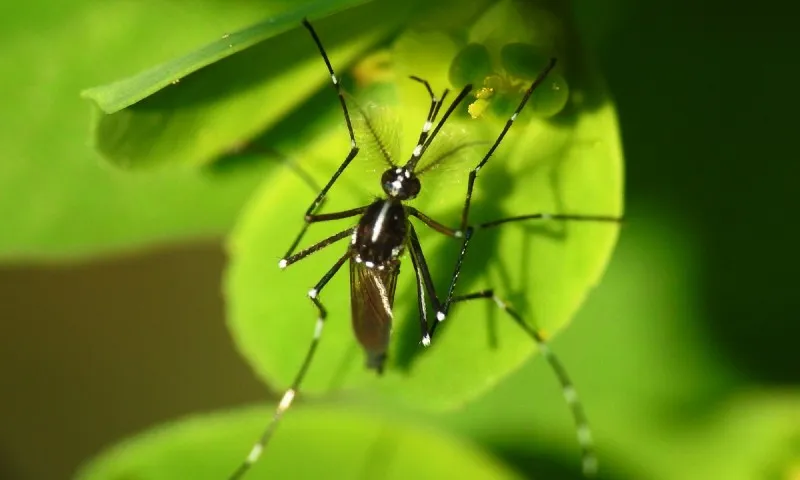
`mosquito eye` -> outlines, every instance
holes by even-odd
[[[421,185],[419,179],[415,177],[412,177],[408,185],[409,189],[408,194],[409,198],[413,198],[417,196],[421,189]]]

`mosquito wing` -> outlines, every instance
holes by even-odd
[[[358,340],[364,349],[367,357],[367,367],[381,372],[385,361],[391,333],[396,282],[399,272],[399,266],[391,265],[383,270],[366,268],[363,263],[357,263],[351,259],[350,267],[351,305],[353,329]]]

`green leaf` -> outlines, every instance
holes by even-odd
[[[247,478],[383,478],[388,479],[431,478],[509,479],[517,477],[510,470],[480,450],[430,429],[341,409],[297,407],[285,420],[277,436]],[[271,412],[264,409],[247,409],[218,414],[199,416],[153,429],[123,442],[101,454],[78,473],[79,480],[129,480],[218,479],[227,478],[244,458]]]
[[[87,89],[81,93],[83,97],[93,100],[101,111],[107,114],[115,113],[140,101],[171,84],[175,84],[188,75],[261,42],[298,27],[302,19],[309,16],[326,16],[337,10],[342,10],[369,0],[308,2],[288,11],[280,11],[258,23],[231,34],[224,34],[222,38],[181,57],[156,66],[131,77],[102,86]]]
[[[350,7],[365,0],[341,0],[334,2],[307,2],[270,17],[259,23],[229,35],[178,59],[159,65],[130,78],[87,90],[82,95],[94,102],[96,112],[93,128],[94,145],[104,157],[118,167],[139,168],[172,165],[202,165],[214,160],[219,154],[245,142],[273,126],[329,81],[312,40],[300,23],[303,17],[309,16],[325,42],[332,61],[340,65],[346,63],[397,28],[410,7],[408,3],[379,2],[348,10],[345,14],[321,19],[316,18]],[[377,16],[381,18],[380,22],[367,21]]]
[[[319,295],[329,314],[321,342],[302,389],[320,393],[343,388],[371,387],[427,408],[453,407],[481,394],[523,363],[535,350],[533,342],[489,301],[455,306],[431,348],[421,354],[415,287],[410,262],[405,258],[398,285],[393,336],[387,373],[380,378],[363,368],[364,360],[351,332],[346,265]],[[573,98],[568,108],[548,122],[526,110],[477,181],[471,218],[477,222],[532,212],[561,212],[620,215],[622,202],[622,162],[615,113],[600,80],[574,48],[561,53]],[[316,310],[305,294],[345,252],[346,241],[322,250],[281,272],[277,264],[303,224],[302,215],[315,194],[289,171],[266,182],[249,204],[229,243],[231,262],[226,277],[229,326],[240,350],[260,377],[273,386],[287,386],[299,368],[314,332]],[[565,326],[602,273],[618,234],[615,224],[577,224],[532,223],[511,225],[476,234],[459,287],[460,294],[492,287],[519,310],[527,322],[551,334]],[[412,71],[430,80],[437,92],[446,86],[450,65],[458,50],[451,36],[429,31],[406,33],[393,44],[399,79]],[[468,166],[425,182],[417,206],[445,224],[456,226],[463,203]],[[319,183],[325,183],[349,150],[346,132],[340,118],[334,127],[294,154]],[[368,172],[373,162],[360,156],[332,190],[323,211],[331,212],[367,204],[379,191],[379,172]],[[441,296],[445,291],[460,243],[418,226],[421,241]],[[405,151],[409,155],[429,104],[428,95],[418,83],[404,80],[398,91],[401,119],[406,132]],[[493,140],[506,119],[487,116],[472,122],[462,117],[454,122],[456,131],[471,126],[469,140]],[[312,225],[302,247],[353,225],[354,220]]]
[[[177,241],[200,236],[217,236],[229,229],[238,210],[266,170],[263,164],[218,176],[206,171],[170,171],[148,176],[124,176],[101,166],[85,138],[89,112],[77,93],[88,84],[104,82],[127,71],[135,71],[184,52],[265,15],[265,7],[258,2],[198,1],[191,8],[182,3],[145,0],[134,2],[109,2],[102,0],[81,0],[67,3],[50,0],[36,0],[22,3],[0,16],[0,34],[4,46],[0,52],[0,77],[6,92],[0,124],[0,142],[3,159],[0,163],[0,258],[16,260],[71,257],[125,250],[158,242]]]

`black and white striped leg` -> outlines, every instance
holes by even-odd
[[[313,288],[307,294],[318,310],[318,316],[311,342],[300,368],[293,381],[282,397],[276,409],[270,422],[250,451],[246,459],[228,479],[232,480],[238,480],[256,463],[262,454],[278,425],[280,420],[284,414],[291,406],[312,361],[321,337],[327,314],[326,310],[319,299],[320,292],[348,259],[350,255],[348,252],[340,258]]]
[[[578,441],[582,451],[582,467],[585,477],[594,477],[597,472],[598,464],[594,449],[593,437],[582,405],[579,399],[577,392],[570,379],[565,368],[549,346],[541,332],[527,324],[518,313],[505,302],[495,295],[492,289],[454,297],[450,303],[459,303],[477,299],[489,299],[495,302],[501,310],[505,311],[537,344],[539,351],[549,364],[561,386],[562,393],[570,409],[576,429]]]
[[[431,341],[431,332],[429,332],[429,322],[427,316],[427,306],[425,296],[425,292],[427,292],[434,310],[438,312],[442,309],[436,294],[434,284],[417,235],[413,225],[409,224],[409,235],[408,246],[417,281],[418,303],[420,317],[421,339],[421,344],[426,347],[430,345]]]
[[[438,327],[438,324],[444,321],[449,311],[450,306],[453,302],[455,289],[461,272],[466,254],[474,231],[472,227],[467,227],[463,233],[463,240],[462,244],[451,279],[449,288],[443,304],[436,314],[436,322],[430,327],[432,335]]]
[[[447,236],[459,238],[464,235],[461,231],[452,229],[444,225],[421,212],[417,209],[410,206],[405,207],[409,215],[416,217],[432,229]]]
[[[356,156],[360,152],[355,139],[355,135],[342,88],[332,66],[325,50],[316,32],[308,21],[304,19],[303,24],[309,31],[320,53],[329,72],[332,83],[337,93],[347,127],[350,140],[351,149],[341,165],[312,202],[306,211],[304,217],[305,223],[284,256],[284,258],[290,257],[299,244],[306,232],[310,223],[313,223],[308,219],[313,217],[315,212],[321,204],[330,189],[336,181]]]
[[[430,346],[430,335],[428,326],[427,307],[425,292],[425,287],[416,256],[412,252],[411,259],[416,279],[417,299],[421,338],[420,343],[425,347]]]
[[[467,193],[462,213],[461,225],[460,229],[464,231],[469,223],[469,212],[474,183],[478,173],[488,161],[504,138],[507,133],[528,101],[533,92],[545,79],[550,72],[556,65],[556,58],[551,58],[547,66],[537,77],[526,91],[519,105],[506,123],[490,149],[475,168],[470,172],[468,180]]]
[[[283,269],[296,262],[340,240],[352,235],[356,227],[352,227],[329,237],[287,258],[281,259],[279,263],[279,268]]]
[[[410,76],[410,78],[424,85],[430,97],[431,102],[429,111],[419,137],[416,148],[419,148],[414,152],[420,152],[426,140],[433,125],[432,125],[449,91],[448,89],[445,89],[441,96],[437,98],[432,89],[428,81],[416,76]]]
[[[546,220],[576,222],[593,222],[618,224],[623,222],[624,218],[604,215],[559,214],[539,213],[505,218],[483,223],[466,228],[463,233],[463,242],[453,273],[447,295],[443,303],[442,310],[438,311],[436,315],[437,320],[441,321],[445,319],[454,295],[455,289],[463,264],[464,259],[472,236],[476,230],[492,228],[514,222],[533,220]],[[433,325],[432,331],[435,331],[437,325]]]
[[[419,142],[412,151],[412,155],[408,162],[404,165],[403,169],[413,171],[426,149],[427,149],[449,117],[457,107],[471,91],[472,86],[467,84],[453,101],[429,135],[428,132],[433,125],[433,119],[425,123]],[[440,98],[436,107],[433,113],[434,117],[437,115],[443,102],[444,94],[441,100]]]
[[[295,241],[291,249],[292,253],[309,224],[341,219],[348,218],[362,214],[368,207],[364,206],[344,211],[331,213],[327,214],[309,215],[305,217],[306,222],[300,234]],[[302,251],[290,256],[284,256],[279,263],[279,267],[282,269],[289,265],[340,239],[344,232],[340,233],[322,241]]]
[[[327,54],[318,35],[308,20],[304,18],[302,21],[303,26],[309,31],[329,72],[332,83],[337,93],[349,134],[352,146],[355,147],[355,135],[353,129],[346,102],[344,97],[344,93]]]

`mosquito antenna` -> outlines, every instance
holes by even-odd
[[[411,157],[404,167],[406,170],[413,171],[422,155],[435,137],[451,114],[469,93],[472,89],[472,85],[468,83],[461,91],[448,108],[431,133],[427,138],[424,143],[420,143],[415,147]]]

